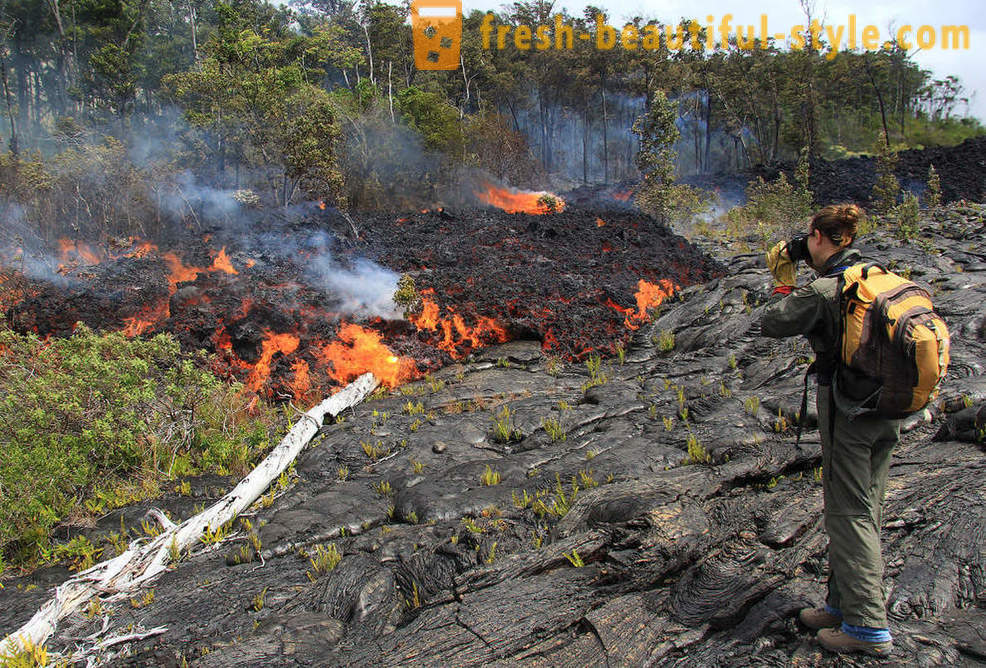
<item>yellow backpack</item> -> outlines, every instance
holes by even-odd
[[[925,289],[877,264],[850,265],[842,274],[841,311],[841,363],[837,365],[836,382],[840,390],[856,401],[861,401],[861,412],[873,412],[887,418],[901,418],[921,409],[936,396],[949,362],[950,340],[946,323],[934,310],[930,295]]]

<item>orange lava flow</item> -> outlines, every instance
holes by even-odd
[[[612,198],[621,201],[628,201],[632,194],[632,190],[628,190],[622,191],[616,191],[611,194]]]
[[[226,249],[224,245],[216,256],[210,269],[212,271],[222,271],[228,274],[236,275],[238,272],[232,265],[231,261],[226,254]]]
[[[132,238],[132,242],[134,243],[134,250],[130,253],[126,255],[129,257],[142,258],[149,254],[150,252],[158,250],[158,246],[148,241],[141,241]]]
[[[170,316],[169,300],[165,299],[156,305],[151,305],[143,307],[139,313],[132,317],[123,319],[124,327],[122,331],[124,335],[130,338],[140,335],[154,328],[161,322]]]
[[[542,191],[527,191],[510,188],[500,188],[485,182],[485,190],[475,191],[475,195],[484,203],[501,209],[509,213],[550,214],[563,211],[565,207],[565,201],[553,194]]]
[[[383,342],[379,333],[354,324],[345,323],[340,326],[337,340],[323,346],[319,353],[319,358],[326,366],[326,373],[337,382],[345,384],[369,370],[384,385],[394,387],[414,376],[416,372],[414,359],[395,356]]]
[[[299,336],[288,333],[274,333],[268,330],[264,334],[265,338],[262,342],[262,348],[260,357],[247,379],[245,385],[254,392],[258,391],[262,384],[266,381],[270,374],[270,366],[273,356],[279,352],[286,355],[295,352],[300,342]]]
[[[63,264],[75,263],[79,263],[87,265],[96,265],[102,262],[103,258],[100,252],[92,249],[89,245],[83,242],[77,242],[67,238],[60,238],[59,243],[60,259]]]
[[[302,359],[296,359],[292,364],[292,369],[294,373],[293,379],[290,386],[296,401],[302,401],[311,389],[311,384],[309,372],[309,367],[306,361]]]
[[[606,222],[602,219],[598,217],[597,216],[596,223],[597,227],[602,227],[606,225]]]
[[[440,331],[442,339],[436,345],[447,352],[454,358],[461,358],[465,353],[458,348],[465,346],[476,348],[491,342],[502,343],[510,339],[506,330],[492,318],[478,316],[476,325],[469,327],[463,317],[449,308],[450,316],[445,318],[439,317],[439,305],[429,296],[434,295],[433,289],[426,289],[421,291],[423,307],[420,313],[409,317],[418,330]]]
[[[662,303],[664,299],[673,295],[677,287],[669,279],[660,279],[657,284],[650,283],[640,278],[638,282],[638,290],[635,296],[637,307],[636,313],[627,313],[625,323],[628,328],[635,330],[647,319],[647,311],[651,308],[655,308]]]
[[[173,252],[166,252],[161,255],[169,267],[169,274],[168,278],[169,284],[169,289],[172,294],[176,291],[176,285],[181,282],[194,281],[195,279],[202,270],[197,267],[188,267],[184,266],[179,257]]]

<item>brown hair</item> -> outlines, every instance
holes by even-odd
[[[829,205],[819,210],[812,218],[810,229],[813,232],[816,228],[838,246],[847,246],[853,242],[857,233],[859,220],[863,217],[863,210],[855,204],[847,204]]]

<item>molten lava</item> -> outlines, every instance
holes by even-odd
[[[648,318],[647,310],[660,305],[664,299],[673,295],[677,288],[669,279],[661,279],[655,284],[639,279],[638,284],[638,289],[635,295],[637,310],[634,314],[631,309],[627,314],[625,323],[628,328],[635,330]]]
[[[215,258],[209,271],[222,271],[228,274],[237,275],[239,272],[233,267],[231,262],[226,254],[226,249],[224,245]]]
[[[124,327],[122,331],[124,335],[131,338],[142,334],[154,328],[161,322],[170,317],[169,304],[168,300],[162,300],[158,305],[147,305],[135,316],[124,319]]]
[[[560,212],[565,209],[565,201],[556,195],[543,191],[528,191],[511,188],[501,188],[488,183],[484,183],[484,190],[474,191],[475,196],[486,204],[499,208],[509,213],[548,214]]]
[[[506,330],[492,318],[481,316],[476,316],[476,324],[472,326],[467,325],[463,316],[450,307],[447,310],[450,315],[444,318],[439,316],[440,309],[434,298],[434,289],[425,289],[421,291],[422,305],[420,314],[411,314],[410,319],[419,331],[428,331],[440,333],[441,339],[434,344],[455,359],[461,359],[472,349],[493,343],[503,343],[510,339]]]
[[[318,354],[320,359],[326,366],[326,373],[338,383],[346,384],[367,371],[372,372],[385,386],[394,387],[414,377],[416,373],[416,366],[413,359],[395,356],[383,342],[380,333],[354,324],[344,323],[339,330],[337,340],[323,346]]]
[[[278,353],[286,355],[294,352],[298,347],[300,340],[298,336],[288,333],[274,333],[270,331],[264,331],[265,337],[261,345],[261,353],[260,358],[249,375],[245,384],[250,390],[257,392],[270,376],[270,366],[274,355]]]

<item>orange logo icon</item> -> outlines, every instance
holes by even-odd
[[[462,27],[462,11],[461,0],[413,0],[411,7],[411,17],[415,66],[420,70],[454,70],[459,67]]]

